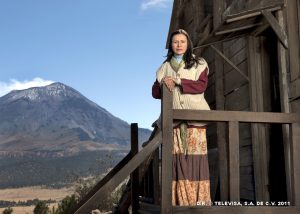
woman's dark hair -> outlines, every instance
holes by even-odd
[[[170,37],[168,47],[167,60],[166,58],[165,62],[170,62],[170,61],[174,55],[174,53],[172,47],[172,41],[174,36],[178,34],[182,34],[186,36],[187,40],[187,49],[184,55],[183,54],[183,59],[185,62],[185,69],[189,69],[195,65],[196,62],[196,66],[198,65],[198,61],[199,59],[194,56],[193,53],[193,45],[189,35],[188,34],[185,30],[181,29],[180,29],[173,32]]]

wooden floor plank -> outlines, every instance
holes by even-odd
[[[299,214],[300,212],[300,207],[283,207],[261,206],[221,206],[205,207],[201,207],[197,206],[199,207],[185,207],[187,208],[182,207],[173,209],[175,213],[196,214],[283,214],[281,213],[288,214]]]
[[[281,206],[283,207],[277,206],[213,206],[209,207],[195,206],[189,206],[191,207],[186,206],[178,207],[180,206],[177,206],[173,207],[173,213],[176,214],[182,213],[189,214],[284,214],[299,214],[300,212],[300,207],[292,206]],[[145,203],[141,203],[141,208],[138,213],[150,213],[154,214],[156,213],[160,213],[160,211],[159,206]]]

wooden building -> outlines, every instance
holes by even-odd
[[[209,62],[210,72],[209,85],[206,96],[212,109],[221,110],[251,111],[258,112],[300,112],[300,69],[299,65],[300,1],[296,0],[214,0],[175,0],[169,33],[180,28],[184,29],[191,35],[194,46],[195,53],[204,57]],[[289,131],[286,127],[282,129],[280,125],[262,125],[240,124],[240,149],[241,161],[240,166],[241,190],[241,199],[250,200],[266,201],[271,200],[284,201],[288,200],[286,185],[290,182],[286,180],[285,172],[289,165],[283,165],[284,152],[288,152],[290,146],[282,142],[288,142]],[[218,145],[226,154],[225,124],[218,124],[209,130],[211,149]],[[225,161],[221,160],[222,168],[226,169]],[[221,195],[227,194],[227,190],[221,189]]]
[[[194,54],[204,57],[210,66],[209,83],[205,96],[213,110],[208,113],[201,111],[172,110],[170,94],[164,89],[162,108],[162,131],[156,131],[142,150],[137,152],[136,125],[132,126],[132,151],[92,190],[76,209],[76,213],[84,213],[88,210],[96,207],[97,201],[101,200],[131,173],[131,184],[128,191],[121,200],[116,213],[126,213],[131,202],[133,213],[280,213],[300,213],[300,0],[174,0],[169,34],[178,28],[185,29],[190,35],[194,45]],[[203,121],[211,121],[207,132],[208,138],[212,201],[261,202],[275,202],[276,206],[233,207],[216,206],[208,207],[171,207],[171,155],[172,123],[173,119],[195,119]],[[145,199],[149,203],[139,202],[139,196]],[[158,151],[162,143],[161,153]]]

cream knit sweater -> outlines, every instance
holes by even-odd
[[[177,72],[171,66],[170,62],[163,63],[156,73],[157,82],[161,83],[162,79],[167,76],[171,76],[177,78],[182,78],[195,81],[198,80],[201,74],[208,66],[206,61],[202,57],[197,67],[195,66],[189,69],[184,69],[184,64],[179,68]],[[204,93],[198,94],[183,94],[181,91],[180,86],[176,86],[173,92],[173,109],[181,109],[204,110],[211,110],[207,102],[204,97]],[[195,121],[188,121],[188,124],[191,125],[202,126],[207,124],[200,123]],[[177,121],[174,125],[178,124]]]

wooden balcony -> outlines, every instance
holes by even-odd
[[[149,141],[139,153],[137,149],[138,142],[137,137],[137,124],[132,125],[132,150],[104,179],[100,181],[90,193],[81,201],[74,211],[77,214],[86,214],[97,207],[97,202],[103,200],[125,179],[130,175],[131,189],[115,213],[124,213],[124,210],[128,210],[129,205],[128,200],[132,204],[132,213],[220,213],[224,214],[229,213],[275,213],[289,213],[293,214],[300,213],[300,114],[290,113],[255,112],[235,111],[209,111],[187,110],[172,110],[172,95],[164,86],[163,90],[162,113],[162,119],[161,130],[156,130],[151,137]],[[207,123],[218,122],[226,122],[228,126],[229,158],[228,169],[228,184],[220,182],[220,185],[225,185],[229,186],[229,195],[223,205],[220,200],[219,204],[214,203],[213,206],[207,207],[202,206],[184,207],[172,206],[172,195],[171,191],[172,175],[172,146],[173,120],[193,120],[202,121]],[[275,123],[289,126],[290,134],[290,153],[283,159],[291,165],[287,173],[289,182],[287,182],[287,193],[290,200],[284,207],[277,203],[272,206],[267,206],[266,202],[258,205],[255,201],[254,206],[234,206],[229,202],[240,203],[240,175],[239,168],[240,164],[239,147],[239,123],[265,123],[270,124]],[[139,196],[146,194],[151,195],[151,203],[141,202]],[[159,155],[159,146],[161,146],[161,165]]]

